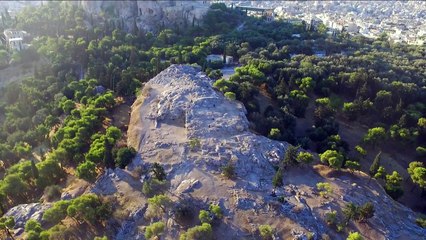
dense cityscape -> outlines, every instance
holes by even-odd
[[[261,7],[268,8],[273,8],[277,18],[299,20],[303,20],[309,23],[312,21],[317,22],[321,22],[331,30],[346,31],[351,34],[360,34],[366,37],[372,38],[376,38],[385,32],[393,42],[402,42],[417,45],[422,45],[426,40],[426,1],[236,1],[236,5]]]

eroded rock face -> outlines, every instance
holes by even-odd
[[[420,239],[426,235],[426,231],[414,224],[415,213],[388,197],[377,183],[369,185],[367,174],[352,174],[341,171],[341,178],[331,178],[321,175],[321,170],[312,167],[292,168],[286,170],[284,174],[284,187],[276,190],[276,195],[285,198],[285,202],[280,202],[277,197],[271,196],[272,180],[275,171],[273,165],[278,163],[284,155],[289,143],[274,141],[250,132],[245,108],[240,102],[227,100],[223,94],[213,89],[212,80],[206,77],[199,69],[190,66],[172,65],[152,79],[144,86],[142,93],[133,105],[128,133],[128,145],[137,149],[140,155],[127,167],[131,171],[147,163],[160,162],[166,169],[172,195],[191,199],[195,202],[203,204],[217,203],[225,210],[226,220],[217,227],[216,235],[218,239],[242,238],[248,236],[247,229],[256,230],[258,225],[267,223],[273,225],[281,239],[304,239],[308,233],[316,239],[330,231],[324,220],[324,214],[334,209],[339,212],[349,201],[360,205],[370,201],[374,204],[377,213],[368,224],[351,224],[350,230],[359,231],[368,239]],[[334,193],[326,200],[319,197],[316,190],[316,183],[327,181],[333,186]],[[234,163],[237,177],[233,180],[227,180],[221,175],[222,167],[229,163]],[[332,233],[332,239],[346,239],[347,235]],[[176,230],[165,235],[171,239],[179,238]],[[354,181],[363,186],[354,192],[351,187]],[[398,219],[401,223],[392,222],[393,215]],[[348,176],[352,181],[343,179]]]
[[[288,143],[275,141],[254,134],[249,131],[249,123],[246,117],[246,109],[242,103],[226,99],[223,94],[213,89],[211,80],[201,73],[199,69],[189,66],[173,65],[159,74],[145,85],[145,93],[143,103],[139,101],[133,106],[132,120],[138,121],[129,125],[129,144],[139,150],[144,161],[154,161],[159,160],[166,164],[181,164],[180,167],[173,168],[174,171],[183,170],[190,170],[194,167],[198,167],[214,173],[220,172],[222,167],[228,163],[235,164],[238,176],[244,180],[245,189],[269,191],[271,189],[270,180],[264,181],[263,176],[273,174],[274,170],[271,163],[276,163],[284,154]],[[169,150],[170,155],[166,160],[163,154]],[[136,160],[129,168],[139,165]],[[191,166],[182,167],[187,164]]]
[[[166,27],[174,27],[178,26],[183,27],[194,24],[200,24],[202,17],[207,11],[210,5],[210,1],[176,1],[172,0],[152,1],[88,1],[84,0],[79,2],[79,5],[88,12],[97,15],[106,12],[113,17],[123,22],[127,30],[131,30],[136,22],[139,29],[143,29],[147,31],[154,31]]]
[[[25,223],[30,219],[34,219],[40,222],[42,221],[42,217],[44,213],[44,211],[51,207],[50,203],[41,204],[43,203],[31,203],[29,204],[21,204],[14,207],[8,210],[5,216],[13,216],[15,220],[15,228],[23,228],[25,227]]]

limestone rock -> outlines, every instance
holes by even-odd
[[[179,186],[177,188],[175,192],[178,193],[186,193],[192,191],[192,189],[198,185],[199,183],[199,181],[195,179],[189,179],[181,182]]]
[[[30,219],[34,219],[40,222],[42,221],[42,217],[45,211],[46,210],[51,207],[50,203],[43,204],[39,203],[32,203],[28,204],[21,204],[14,207],[8,210],[5,214],[5,216],[10,216],[14,217],[15,221],[15,229],[21,228],[25,228],[25,223]]]

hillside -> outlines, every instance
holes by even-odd
[[[368,239],[420,239],[426,232],[414,223],[415,213],[391,199],[374,180],[370,182],[364,173],[335,172],[322,165],[288,168],[284,175],[284,187],[277,190],[277,195],[286,197],[284,205],[278,202],[276,197],[270,197],[274,167],[283,156],[288,143],[275,141],[250,133],[244,107],[238,102],[229,100],[212,88],[211,81],[192,67],[173,65],[159,74],[144,86],[143,93],[132,107],[131,123],[129,127],[129,144],[139,150],[140,158],[128,166],[129,170],[135,169],[143,164],[160,161],[166,168],[171,185],[170,189],[171,195],[174,199],[188,198],[202,206],[217,202],[226,212],[224,221],[213,227],[219,239],[235,237],[249,236],[259,224],[269,223],[277,229],[277,235],[285,239],[297,234],[312,232],[316,237],[330,232],[324,221],[324,214],[331,210],[339,210],[348,202],[360,204],[370,201],[375,205],[376,215],[366,224],[354,224],[349,227],[359,231]],[[334,190],[329,199],[322,199],[317,195],[315,185],[319,182],[329,182]],[[221,175],[221,167],[231,162],[235,164],[236,180],[228,180]],[[330,233],[334,239],[344,239],[344,234]],[[199,146],[191,147],[190,141],[194,139],[199,139]],[[175,230],[168,233],[171,239],[177,237]]]

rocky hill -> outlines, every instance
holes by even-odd
[[[366,223],[349,225],[352,229],[361,232],[366,239],[420,239],[426,236],[426,231],[415,224],[415,215],[412,211],[391,199],[375,181],[370,182],[364,173],[335,172],[324,166],[293,168],[286,171],[284,179],[285,186],[277,191],[277,195],[285,198],[284,203],[280,203],[277,197],[270,196],[273,176],[275,172],[274,167],[283,156],[288,144],[272,140],[252,133],[248,128],[249,124],[244,106],[237,101],[228,100],[219,92],[212,88],[212,81],[193,67],[173,65],[159,74],[145,85],[142,94],[133,105],[128,134],[128,144],[139,150],[140,156],[128,168],[132,170],[145,163],[162,162],[166,167],[171,184],[170,191],[174,197],[193,199],[194,202],[207,203],[214,202],[226,209],[226,219],[215,228],[218,239],[240,238],[251,235],[260,224],[271,224],[277,231],[276,236],[284,239],[307,236],[308,232],[319,238],[323,234],[329,234],[334,239],[344,239],[346,235],[331,231],[324,221],[325,213],[335,209],[341,215],[341,210],[346,203],[353,202],[359,205],[372,201],[376,210],[375,216]],[[329,182],[334,190],[328,200],[318,196],[315,186],[317,182]],[[221,176],[221,168],[230,162],[236,165],[237,180],[228,180]],[[170,238],[176,238],[176,231],[169,231]]]
[[[141,94],[132,106],[131,118],[128,131],[128,144],[138,150],[138,155],[126,169],[107,170],[93,185],[76,183],[69,185],[62,195],[62,199],[74,198],[84,193],[91,192],[112,200],[114,212],[106,227],[110,239],[144,239],[145,226],[151,223],[147,217],[147,198],[141,191],[143,183],[148,179],[148,167],[157,161],[164,167],[167,175],[168,188],[166,193],[176,205],[183,202],[193,210],[192,221],[182,224],[173,218],[173,209],[162,217],[166,225],[164,239],[178,239],[180,234],[188,228],[198,224],[198,210],[205,209],[213,202],[223,208],[224,218],[212,224],[216,239],[255,239],[259,225],[268,224],[273,227],[275,239],[323,239],[345,239],[350,231],[359,231],[365,239],[378,240],[384,239],[401,240],[412,240],[425,239],[426,230],[416,225],[414,212],[390,198],[375,180],[370,180],[366,174],[360,172],[334,171],[323,165],[288,167],[284,173],[284,186],[278,189],[275,196],[271,196],[272,180],[275,173],[274,166],[282,159],[289,144],[272,140],[255,134],[250,131],[245,108],[240,102],[228,99],[212,87],[212,81],[196,68],[190,66],[172,65],[145,84]],[[336,210],[337,222],[343,222],[342,210],[349,201],[358,205],[370,202],[375,206],[374,216],[363,223],[352,222],[341,232],[336,232],[336,226],[327,225],[325,215]],[[42,213],[51,205],[35,203],[13,207],[6,215],[14,216],[17,221],[15,235],[22,235],[24,223],[30,218],[41,220]],[[222,176],[222,167],[230,163],[235,164],[236,178],[231,180]],[[320,196],[316,186],[317,182],[328,182],[333,190],[326,198]]]
[[[144,29],[148,31],[155,31],[163,27],[170,27],[185,26],[185,24],[199,24],[203,16],[207,11],[210,5],[209,1],[174,1],[170,0],[162,1],[89,1],[84,0],[77,2],[81,7],[88,12],[96,16],[106,12],[111,18],[115,18],[122,21],[127,29],[132,29],[135,22],[139,29]]]

